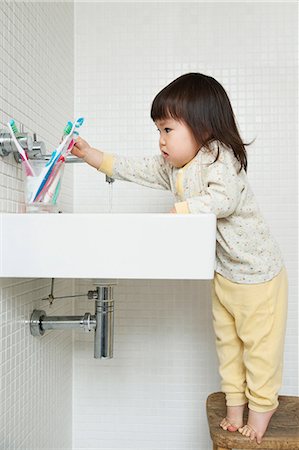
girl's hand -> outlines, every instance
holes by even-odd
[[[80,137],[77,137],[75,141],[75,144],[72,150],[71,151],[72,154],[82,159],[84,159],[87,154],[90,150],[91,148],[89,144],[84,140]]]
[[[103,152],[90,146],[87,141],[86,141],[80,137],[79,137],[75,140],[75,144],[71,151],[72,154],[82,159],[90,165],[98,170],[101,165],[103,158]]]
[[[176,210],[174,206],[169,212],[169,213],[173,213],[176,214]]]

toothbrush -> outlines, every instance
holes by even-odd
[[[68,155],[71,151],[73,148],[75,144],[75,140],[74,138],[75,138],[80,135],[79,134],[77,131],[74,131],[73,136],[75,137],[72,139],[66,152],[66,156],[68,156]]]
[[[70,135],[72,130],[72,138],[69,143],[69,145],[65,147],[67,151],[63,152],[62,153],[65,158],[71,151],[75,143],[75,139],[79,134],[75,129],[75,128],[79,128],[84,122],[84,117],[83,119],[82,117],[77,119],[74,125],[74,128],[72,122],[68,122],[66,128],[65,126],[64,135],[68,134],[69,135]]]
[[[67,152],[72,141],[74,132],[76,127],[80,127],[83,123],[84,119],[80,118],[73,124],[69,121],[65,129],[65,136],[60,144],[57,149],[52,152],[51,158],[42,171],[39,177],[38,181],[39,181],[37,190],[33,194],[32,199],[33,203],[37,198],[44,186],[55,164],[58,160],[60,156],[64,156]],[[65,147],[66,151],[64,152]]]
[[[46,200],[42,198],[45,197],[49,188],[51,189],[51,185],[55,183],[55,177],[60,178],[60,174],[58,177],[58,173],[60,170],[62,165],[65,161],[65,157],[61,156],[60,157],[49,175],[48,179],[39,193],[36,197],[34,201],[39,202],[39,201],[44,202],[46,202]]]
[[[56,204],[56,201],[59,193],[62,177],[63,172],[64,170],[64,166],[63,161],[61,165],[59,168],[59,172],[49,187],[48,191],[46,193],[43,200],[43,203],[50,203],[52,199],[52,204]]]
[[[52,198],[52,203],[55,204],[58,196],[59,191],[59,187],[61,183],[62,175],[64,167],[61,167],[63,162],[64,162],[68,155],[71,151],[75,143],[75,138],[80,134],[76,131],[73,132],[73,137],[65,153],[59,158],[57,163],[53,170],[54,173],[50,175],[50,182],[46,184],[42,192],[46,192],[42,201],[48,203]],[[75,122],[75,127],[79,128],[83,123],[84,119],[80,118]],[[69,121],[64,131],[66,134],[69,127],[72,127],[72,123]],[[57,164],[60,166],[56,169]],[[56,177],[55,181],[53,179]],[[60,163],[61,160],[61,165]],[[37,199],[38,200],[39,196]]]
[[[50,174],[46,183],[41,191],[37,196],[35,201],[42,201],[47,203],[53,196],[55,192],[56,186],[61,177],[61,173],[57,174],[60,170],[62,165],[65,161],[66,158],[71,151],[75,143],[74,139],[72,139],[64,155],[65,156],[61,155],[58,160]],[[72,126],[72,122],[68,122],[68,123],[64,131],[64,135],[68,134]],[[80,135],[75,130],[73,134],[74,137]],[[55,183],[54,178],[57,177],[57,181]],[[43,196],[43,200],[41,200]]]
[[[58,154],[59,148],[58,146],[58,149],[53,151],[53,152],[49,161],[45,166],[41,172],[37,180],[36,186],[37,186],[32,195],[32,197],[31,202],[35,202],[46,184],[50,176],[53,169],[59,158],[60,157],[61,149],[60,150],[59,154]],[[58,155],[58,159],[57,158]]]
[[[78,131],[74,130],[73,133],[72,139],[69,144],[65,153],[64,154],[65,158],[70,153],[72,149],[75,144],[75,138],[80,135],[79,134]],[[80,119],[79,117],[75,123],[75,128],[78,128],[82,126],[84,122],[84,118],[82,116]],[[69,124],[72,124],[69,121],[67,126],[69,126]]]
[[[43,202],[47,203],[48,202],[52,199],[53,204],[55,204],[59,191],[59,187],[61,183],[63,168],[62,166],[60,173],[57,175],[62,165],[62,163],[55,172],[51,178],[51,180],[47,187],[46,186],[45,191],[48,190],[45,195],[43,201]],[[80,135],[77,131],[73,131],[73,138],[70,143],[65,153],[64,152],[64,156],[60,156],[59,161],[58,159],[57,166],[62,158],[64,163],[66,161],[65,160],[75,144],[75,138]],[[75,125],[77,128],[83,124],[83,118],[79,118]],[[69,121],[67,127],[69,124],[72,125]],[[56,176],[56,180],[53,181],[53,180]]]
[[[55,191],[54,195],[52,199],[52,204],[54,204],[55,206],[57,199],[60,189],[61,181],[61,177],[60,177]]]
[[[23,165],[25,169],[25,172],[27,176],[35,176],[34,170],[33,169],[28,160],[28,157],[25,151],[20,144],[17,139],[15,134],[19,132],[16,126],[15,122],[12,118],[9,123],[7,125],[14,143],[21,157]]]

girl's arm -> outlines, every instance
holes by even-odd
[[[90,147],[88,143],[81,138],[78,138],[74,147],[72,153],[77,156],[84,159],[87,163],[110,177],[121,180],[133,182],[145,186],[152,188],[170,190],[170,185],[169,176],[162,155],[156,155],[152,157],[124,157],[104,152]]]
[[[152,188],[170,190],[170,183],[169,178],[162,155],[157,155],[150,157],[124,157],[117,155],[106,153],[104,153],[102,163],[98,169],[100,171],[113,178],[136,183],[145,186]]]
[[[177,203],[175,205],[176,213],[191,213],[195,214],[202,213],[214,213],[219,218],[224,218],[232,214],[238,206],[242,190],[244,185],[239,177],[235,166],[231,157],[226,157],[224,161],[217,161],[202,170],[202,183],[204,187],[200,194],[200,195],[186,199],[186,201]]]

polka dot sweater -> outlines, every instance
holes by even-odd
[[[269,229],[260,211],[248,181],[247,175],[243,168],[239,173],[239,164],[231,149],[225,147],[215,140],[210,146],[209,150],[201,149],[191,161],[183,167],[179,169],[168,164],[161,155],[137,158],[104,153],[103,162],[98,170],[114,178],[133,182],[153,188],[171,190],[176,198],[175,208],[178,213],[189,213],[194,214],[213,213],[217,216],[216,255],[215,271],[234,282],[245,284],[262,283],[270,280],[277,275],[284,265],[280,250]],[[219,150],[218,161],[214,161]]]

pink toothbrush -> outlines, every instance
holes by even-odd
[[[14,133],[18,133],[18,130],[15,124],[15,121],[12,119],[7,125],[14,143],[21,157],[23,166],[24,166],[26,175],[29,176],[35,176],[34,170],[33,169],[28,160],[28,157],[25,151],[20,144],[17,139]]]

